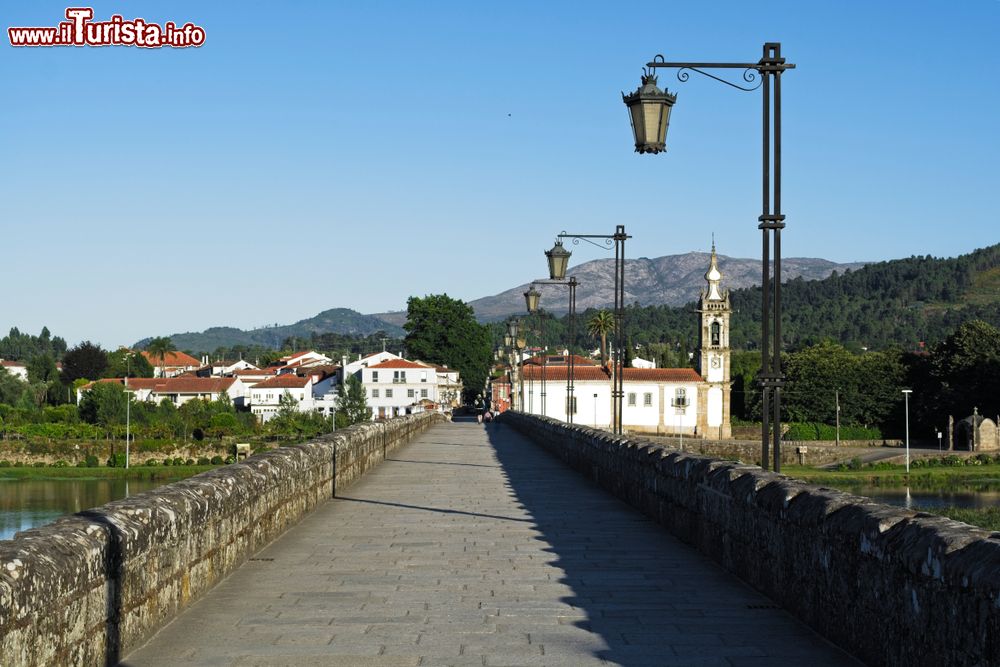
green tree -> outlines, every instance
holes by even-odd
[[[145,356],[125,348],[119,348],[118,350],[108,353],[108,366],[103,377],[116,378],[130,377],[135,378],[153,378],[153,367]]]
[[[170,353],[176,351],[176,347],[169,337],[154,337],[147,345],[146,350],[153,359],[158,359],[160,368],[164,370],[166,356]]]
[[[99,425],[107,428],[125,423],[126,415],[126,404],[130,397],[122,385],[114,382],[100,382],[93,385],[83,393],[79,407],[80,418],[89,423]]]
[[[367,404],[366,394],[362,384],[356,376],[349,376],[346,383],[346,389],[338,396],[335,413],[336,427],[341,428],[371,420],[372,411]]]
[[[108,365],[107,353],[99,346],[88,341],[84,341],[66,352],[63,358],[63,366],[62,379],[65,384],[71,384],[80,379],[96,380],[102,377]]]
[[[487,379],[492,359],[492,348],[489,329],[476,321],[473,309],[465,303],[442,294],[423,297],[411,297],[408,301],[405,345],[411,356],[429,363],[446,365],[459,371],[465,388],[465,394],[473,396],[482,391]]]
[[[47,352],[34,355],[27,363],[28,380],[33,383],[40,382],[45,384],[59,379],[59,372],[54,359],[50,353]]]
[[[594,314],[587,322],[587,331],[589,336],[600,339],[600,349],[602,366],[607,365],[608,360],[607,355],[607,337],[614,329],[614,315],[609,310],[601,310]]]

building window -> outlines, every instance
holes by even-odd
[[[400,371],[396,370],[398,371],[394,371],[393,378],[393,383],[397,383],[397,384],[405,382],[405,371]]]
[[[636,406],[636,393],[632,392],[628,393],[628,406]]]
[[[567,397],[567,412],[571,414],[577,414],[577,397],[573,396],[572,398]]]
[[[393,396],[393,391],[390,387],[385,390],[385,397],[388,398],[392,398]]]
[[[721,332],[721,325],[717,322],[713,322],[710,327],[711,331],[711,345],[716,346],[720,346]]]
[[[653,404],[652,397],[652,393],[646,392],[648,393],[644,393],[643,404],[646,407],[651,407]]]
[[[371,394],[372,398],[379,398],[379,389],[376,388],[371,390]]]
[[[427,373],[428,372],[425,371],[421,372],[421,382],[427,382]]]
[[[378,383],[379,379],[378,378],[378,371],[372,371],[372,382],[374,383]]]
[[[407,397],[409,398],[413,398],[415,395],[414,389],[407,389]]]
[[[421,389],[421,397],[423,398],[427,398],[428,396],[428,390],[426,389]]]

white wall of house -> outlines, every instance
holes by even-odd
[[[438,402],[437,374],[433,368],[376,369],[364,368],[360,371],[368,405],[372,409],[373,419],[388,418],[412,411],[414,406],[423,399]]]
[[[698,382],[658,383],[625,382],[624,386],[623,415],[623,426],[626,431],[657,433],[681,433],[694,435],[696,431],[698,410]],[[609,429],[612,417],[611,386],[609,381],[578,381],[573,382],[577,407],[574,423]],[[545,382],[545,416],[567,422],[567,389],[565,380]],[[540,380],[524,383],[524,408],[526,412],[542,415],[542,384]],[[683,389],[687,406],[675,406],[673,402],[678,399],[678,389]],[[719,413],[721,417],[721,389],[718,393]]]

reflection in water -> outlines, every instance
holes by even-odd
[[[71,514],[95,507],[167,484],[172,480],[79,479],[45,480],[34,479],[26,480],[0,478],[0,539],[11,539],[15,533],[48,523],[66,514]]]
[[[987,491],[955,485],[944,489],[932,489],[890,488],[879,486],[866,486],[852,487],[849,492],[869,497],[879,502],[911,509],[915,507],[924,508],[956,507],[971,509],[977,509],[1000,506],[1000,491],[993,490]]]

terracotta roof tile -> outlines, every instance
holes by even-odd
[[[430,369],[428,366],[402,359],[392,359],[370,367],[371,370],[392,369]]]
[[[293,374],[284,374],[261,381],[253,387],[255,390],[267,388],[305,388],[311,381],[311,377],[303,377]]]
[[[155,367],[159,366],[172,367],[201,367],[200,361],[185,353],[176,351],[165,353],[162,365],[159,355],[154,355],[144,350],[141,354]]]

